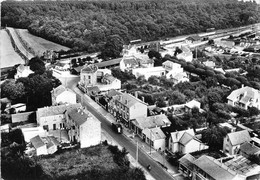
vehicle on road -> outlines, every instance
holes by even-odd
[[[122,134],[123,130],[123,128],[121,124],[119,123],[112,123],[112,128],[116,133],[121,134]]]

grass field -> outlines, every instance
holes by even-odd
[[[9,67],[13,66],[17,64],[24,64],[24,60],[15,52],[12,46],[11,41],[9,36],[5,30],[1,29],[0,32],[0,47],[1,45],[0,54],[0,67],[3,68]]]
[[[94,168],[97,169],[101,169],[99,170],[106,171],[104,170],[110,171],[119,166],[114,162],[113,158],[113,154],[108,150],[107,146],[102,145],[98,145],[98,146],[88,148],[80,149],[76,149],[70,150],[60,154],[54,155],[48,158],[41,158],[37,160],[39,164],[41,164],[44,169],[45,173],[49,174],[53,177],[75,176],[82,173],[90,170]]]
[[[69,48],[58,44],[33,35],[29,33],[27,29],[17,29],[17,30],[20,34],[24,41],[28,43],[33,50],[37,54],[41,56],[46,50],[56,50],[54,51],[65,50],[65,51],[69,50]]]

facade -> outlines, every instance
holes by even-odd
[[[97,73],[98,67],[94,65],[90,65],[86,66],[83,66],[85,67],[81,69],[80,78],[80,84],[84,86],[86,89],[88,86],[92,86],[97,84]]]
[[[132,70],[132,74],[135,75],[136,79],[137,78],[141,76],[145,76],[143,77],[147,80],[150,78],[148,77],[155,76],[159,77],[164,76],[166,75],[166,71],[163,67],[159,66],[158,67],[142,68],[136,68]]]
[[[119,95],[116,95],[109,99],[108,104],[108,111],[115,117],[116,117],[118,121],[121,121],[127,125],[129,125],[130,121],[131,120],[132,120],[139,117],[147,117],[147,104],[144,102],[135,97],[130,94],[124,93],[119,93]]]
[[[172,62],[168,60],[166,61],[162,64],[163,67],[166,71],[166,77],[167,79],[174,78],[174,75],[175,77],[178,73],[182,73],[183,71],[183,69],[180,64]]]
[[[176,57],[179,59],[185,60],[187,62],[191,62],[193,59],[193,54],[191,50],[187,47],[185,46],[181,46],[182,53],[177,54]]]
[[[80,107],[81,107],[81,104],[79,103],[76,104],[64,105],[46,107],[42,108],[38,108],[36,112],[37,121],[37,125],[48,131],[50,130],[63,129],[65,125],[65,111],[69,109]]]
[[[74,104],[78,103],[76,101],[76,93],[69,89],[64,87],[65,86],[61,85],[57,87],[51,91],[52,101],[52,105],[67,104]]]
[[[170,138],[169,137],[168,150],[172,153],[179,153],[184,154],[202,150],[204,149],[208,149],[208,146],[204,145],[201,141],[196,138],[195,139],[195,134],[193,129],[187,129],[189,130],[185,130],[176,132],[172,132]]]
[[[149,129],[157,127],[167,127],[171,125],[171,123],[165,114],[158,114],[160,115],[150,116],[136,117],[135,119],[131,121],[130,128],[131,129],[139,136],[142,138],[144,138],[144,136],[143,132],[145,129]]]
[[[66,114],[65,128],[68,132],[69,137],[70,141],[75,143],[79,143],[81,148],[84,148],[97,145],[100,144],[101,140],[101,122],[96,119],[88,112],[83,108],[74,108],[66,111],[65,116]]]
[[[14,77],[16,79],[23,77],[28,77],[29,75],[34,73],[32,70],[31,71],[29,66],[26,66],[22,64],[20,64],[17,68],[17,72]]]
[[[238,106],[246,110],[249,108],[247,107],[255,107],[260,110],[260,91],[251,87],[246,86],[239,89],[235,90],[227,97],[228,101],[228,104],[232,106]]]
[[[156,128],[145,129],[143,132],[143,140],[152,147],[156,150],[164,151],[165,149],[165,139],[166,137],[162,130],[158,127],[154,127]]]
[[[232,155],[238,154],[241,144],[245,143],[246,142],[250,142],[251,140],[251,138],[247,130],[241,130],[243,131],[234,132],[227,134],[225,138],[224,137],[223,146],[223,152]]]
[[[31,127],[29,128],[21,128],[21,130],[23,134],[25,142],[30,142],[30,138],[31,139],[36,136],[45,137],[47,135],[43,128],[44,127]]]

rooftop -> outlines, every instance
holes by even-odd
[[[227,98],[228,99],[235,101],[237,100],[242,103],[247,103],[251,101],[251,99],[260,99],[260,91],[251,87],[247,86],[243,87],[239,89],[233,91]]]
[[[90,65],[85,66],[81,69],[81,73],[93,73],[97,71],[98,69],[99,68],[95,65],[94,64],[90,64]]]
[[[194,137],[195,135],[194,130],[193,129],[190,129],[186,130],[174,132],[171,133],[171,137],[173,142],[180,142],[180,140],[185,133],[189,134]]]
[[[81,107],[81,104],[79,103],[75,104],[63,105],[56,106],[52,106],[40,108],[37,109],[37,118],[50,116],[57,115],[65,113],[66,110],[74,108]]]
[[[227,135],[230,141],[233,146],[241,144],[245,142],[247,142],[251,141],[251,138],[247,130],[244,130],[240,131],[229,133]]]
[[[150,128],[159,127],[164,126],[172,124],[171,123],[165,114],[160,114],[158,115],[146,117],[142,117],[136,118],[133,122],[134,124],[143,129]]]
[[[122,94],[117,96],[116,99],[121,103],[127,106],[127,107],[131,107],[138,103],[140,103],[146,105],[147,105],[146,103],[135,97],[130,94],[126,93],[122,93]]]
[[[260,148],[256,146],[251,143],[247,142],[243,142],[245,143],[241,144],[240,149],[240,151],[248,155],[257,154],[255,153],[260,153]]]
[[[151,136],[151,140],[154,140],[165,139],[166,136],[165,135],[162,130],[158,127],[154,127],[156,128],[146,129],[142,132],[145,134],[150,134]]]
[[[185,145],[189,142],[194,138],[194,136],[186,132],[184,132],[183,136],[180,138],[179,143],[183,145]]]
[[[119,64],[122,59],[123,58],[116,58],[118,59],[114,59],[107,61],[105,61],[98,63],[93,64],[95,65],[99,68],[102,68],[115,65],[119,65]]]
[[[182,158],[179,159],[180,164],[184,165],[185,166],[189,169],[192,170],[193,168],[193,162],[195,161],[195,157],[194,157],[188,153],[189,154],[185,154]]]
[[[86,111],[82,108],[75,108],[68,110],[68,115],[76,124],[80,126],[81,125],[85,123],[90,116],[90,115],[86,113]]]
[[[52,90],[52,94],[56,97],[66,91],[69,93],[75,94],[73,91],[67,88],[62,85],[59,86]]]
[[[45,145],[44,141],[41,139],[39,135],[36,136],[30,139],[30,141],[32,144],[36,149]]]

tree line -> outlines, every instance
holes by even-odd
[[[215,1],[197,0],[188,1],[175,0],[167,1],[104,1],[94,2],[90,1],[86,2],[43,2],[39,3],[35,2],[2,2],[1,24],[5,26],[10,26],[18,28],[27,28],[33,34],[66,46],[79,50],[84,50],[90,52],[98,51],[104,48],[106,43],[110,40],[111,36],[117,35],[120,42],[116,41],[118,43],[127,43],[131,40],[136,39],[141,39],[145,41],[156,40],[167,37],[171,37],[184,34],[188,34],[202,32],[209,28],[221,29],[226,28],[236,27],[253,23],[259,22],[260,14],[255,8],[256,4],[249,2],[241,2],[234,0],[219,0]]]

